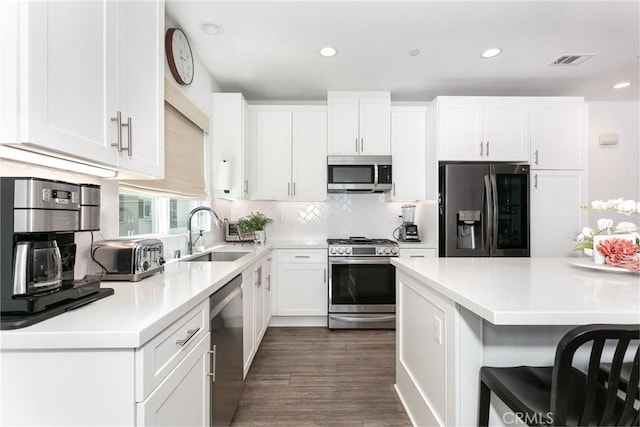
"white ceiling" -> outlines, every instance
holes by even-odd
[[[189,1],[167,0],[166,13],[187,33],[194,51],[225,92],[243,92],[247,100],[324,100],[328,90],[391,90],[393,101],[429,101],[439,95],[487,95],[584,96],[587,100],[638,101],[640,90],[640,1],[283,1]],[[552,61],[563,54],[596,54],[579,66],[547,66]],[[208,21],[223,25],[223,35],[212,36],[200,31],[200,25]],[[490,47],[501,47],[504,53],[493,59],[481,59],[481,52]],[[335,46],[339,53],[333,58],[320,57],[318,50],[327,45]],[[621,81],[630,81],[634,84],[628,89],[614,90],[610,86]],[[414,57],[408,55],[410,49],[419,49],[421,53]]]

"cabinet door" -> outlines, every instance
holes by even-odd
[[[488,158],[484,155],[483,136],[482,130],[483,124],[482,105],[478,102],[467,101],[463,102],[438,103],[438,160],[469,161],[482,161]]]
[[[323,316],[327,315],[328,307],[328,297],[327,268],[326,264],[278,264],[277,316]]]
[[[330,95],[328,97],[328,155],[356,155],[360,152],[359,127],[359,97],[356,95]]]
[[[392,200],[398,201],[405,200],[420,200],[425,199],[425,171],[426,159],[425,155],[426,143],[426,107],[393,107],[391,115],[392,155],[393,167],[393,188],[391,194]]]
[[[484,149],[483,153],[486,159],[492,161],[516,161],[529,162],[529,109],[527,103],[520,101],[499,100],[499,101],[486,103],[483,112],[483,135]]]
[[[390,96],[377,96],[367,97],[365,96],[360,98],[359,121],[360,155],[391,155],[391,147],[390,124],[391,117],[390,102]]]
[[[587,147],[587,108],[583,101],[561,100],[550,100],[533,103],[531,107],[531,164],[534,169],[585,169],[587,165],[586,159]]]
[[[298,200],[315,200],[322,201],[327,199],[327,116],[325,111],[293,112],[293,133],[292,189],[292,198]]]
[[[241,199],[246,197],[245,190],[248,186],[245,175],[245,166],[249,164],[244,157],[250,151],[246,149],[248,134],[246,130],[249,116],[246,102],[241,93],[213,93],[212,100],[211,131],[214,148],[212,156],[213,173],[212,177],[215,198]],[[231,171],[229,194],[217,189],[218,169],[220,164],[223,160],[229,163]]]
[[[245,377],[249,369],[255,353],[254,326],[254,296],[253,269],[249,269],[243,272],[242,294],[243,302],[243,378]]]
[[[114,91],[104,89],[115,87],[117,56],[116,36],[118,3],[110,1],[72,2],[25,2],[20,5],[20,25],[28,36],[25,43],[20,45],[20,78],[24,80],[20,95],[20,140],[15,142],[29,143],[48,149],[109,165],[116,165],[116,154],[105,134],[110,118],[115,116],[116,95]]]
[[[261,200],[289,200],[292,193],[291,168],[292,113],[288,111],[253,111],[251,115],[252,127],[252,138],[255,157],[252,162],[251,187],[251,198]]]
[[[399,256],[403,258],[436,258],[437,256],[435,248],[407,248],[401,247],[399,252]]]
[[[210,335],[209,332],[185,358],[154,391],[146,400],[137,404],[137,419],[136,425],[145,426],[181,426],[210,425],[210,378],[207,374],[211,371],[211,359],[208,353],[210,346]]]
[[[264,326],[265,332],[269,325],[272,315],[272,276],[271,272],[272,262],[272,257],[269,257],[263,264],[263,268],[262,272],[263,276],[264,308],[263,307],[264,322]]]
[[[118,2],[118,75],[117,88],[118,97],[117,108],[110,113],[115,117],[116,111],[121,111],[123,123],[131,118],[131,130],[126,127],[122,129],[123,146],[127,147],[131,146],[131,150],[122,150],[118,156],[118,168],[154,178],[164,178],[164,73],[163,62],[164,4],[161,0],[144,1]],[[117,127],[115,123],[109,123],[108,141],[115,142],[117,137]]]
[[[575,245],[575,238],[587,222],[587,212],[579,207],[585,204],[587,194],[587,183],[585,171],[543,171],[533,170],[531,174],[531,222],[530,226],[531,256],[562,257],[570,255]]]

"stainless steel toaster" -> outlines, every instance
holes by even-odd
[[[90,277],[100,278],[102,280],[115,280],[138,281],[153,274],[164,270],[163,244],[161,240],[148,238],[137,238],[135,239],[125,239],[107,240],[96,242],[93,247],[91,256],[92,262]]]

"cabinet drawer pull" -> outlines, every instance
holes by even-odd
[[[308,255],[296,255],[295,258],[310,258],[310,256]]]
[[[534,153],[535,159],[534,161],[535,165],[538,165],[539,161],[539,152],[537,149]]]
[[[534,188],[538,189],[538,176],[536,173],[534,176]]]
[[[355,150],[357,154],[358,151],[358,139],[356,136],[355,141]]]
[[[131,117],[129,117],[126,124],[122,125],[127,127],[128,144],[127,149],[127,151],[128,157],[132,157],[132,121]]]
[[[480,156],[484,156],[483,147],[483,143],[481,140],[480,145]]]
[[[489,141],[486,141],[486,155],[488,158],[489,154]]]
[[[410,258],[425,258],[425,255],[410,255]]]
[[[200,328],[201,327],[197,327],[197,328],[189,330],[187,330],[187,335],[188,336],[183,339],[175,341],[177,345],[184,346],[199,332]]]
[[[360,152],[363,153],[364,151],[364,140],[365,139],[361,138],[361,143]]]

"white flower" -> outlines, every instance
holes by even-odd
[[[615,229],[617,232],[621,232],[628,233],[635,232],[638,228],[635,223],[627,222],[622,222],[618,223]]]
[[[621,211],[624,200],[621,198],[616,198],[618,199],[613,199],[609,200],[606,202],[607,208],[617,210],[617,211]]]
[[[621,211],[622,210],[625,214],[629,215],[635,212],[636,210],[637,205],[635,201],[633,200],[627,200],[622,203]]]
[[[593,229],[589,227],[583,227],[581,235],[585,238],[589,238],[593,237]]]
[[[596,210],[603,210],[607,208],[607,203],[602,201],[603,200],[596,200],[591,202],[591,209]]]
[[[599,230],[602,231],[610,229],[613,227],[613,220],[606,218],[602,218],[597,221],[597,225]]]

